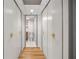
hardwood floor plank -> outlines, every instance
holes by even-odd
[[[36,47],[37,48],[33,47],[35,48],[32,47],[32,48],[27,47],[29,48],[24,48],[19,57],[19,59],[45,59],[44,53],[43,52],[40,48]]]

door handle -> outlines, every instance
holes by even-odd
[[[55,33],[52,33],[52,37],[55,38]]]

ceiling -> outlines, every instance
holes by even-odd
[[[40,5],[42,0],[23,0],[24,5]]]
[[[18,5],[19,6],[21,10],[24,15],[39,15],[42,11],[48,2],[50,0],[15,0]],[[31,14],[31,10],[34,10],[33,14],[32,12]],[[28,1],[28,2],[27,3],[27,1]],[[36,2],[35,3],[35,1],[36,1]]]

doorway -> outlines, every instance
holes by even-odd
[[[24,16],[27,18],[25,18],[26,22],[25,24],[26,30],[25,34],[26,32],[26,47],[37,47],[38,43],[37,44],[38,40],[37,42],[38,38],[38,32],[37,27],[38,29],[37,21],[37,19],[38,21],[37,16],[33,16],[32,15],[28,16]]]

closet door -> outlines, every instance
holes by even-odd
[[[48,48],[47,44],[48,46],[48,42],[47,29],[47,9],[45,9],[42,15],[42,30],[43,34],[42,32],[43,37],[42,42],[43,40],[43,51],[45,56],[47,57],[48,52]]]
[[[62,59],[62,0],[51,0],[48,6],[47,7],[48,12],[47,14],[47,18],[48,26],[47,24],[48,28],[48,58],[51,59]]]

